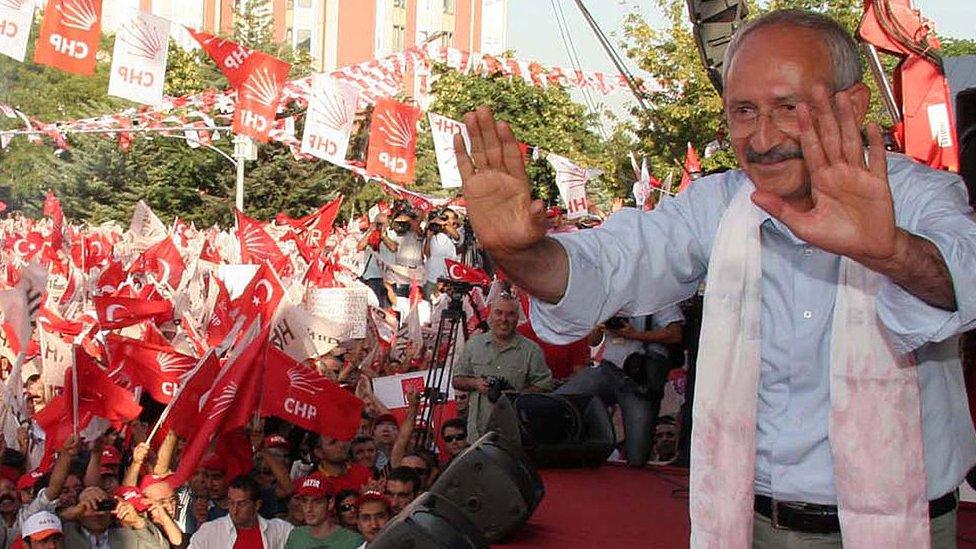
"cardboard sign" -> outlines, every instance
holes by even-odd
[[[217,277],[223,282],[228,292],[231,299],[235,299],[239,297],[256,274],[260,266],[252,264],[223,264],[216,267],[215,273]]]
[[[64,378],[66,370],[73,365],[74,356],[72,344],[63,340],[61,336],[55,332],[50,332],[39,326],[39,339],[41,350],[41,363],[42,367],[41,378],[44,384],[59,387],[64,386]]]
[[[383,405],[390,409],[403,407],[407,405],[406,394],[411,390],[424,391],[428,370],[373,378],[373,392]],[[447,398],[450,402],[456,397],[448,375],[445,374],[444,379],[447,386]],[[440,372],[434,371],[435,380],[440,378]]]
[[[368,295],[369,289],[365,287],[355,287],[351,288],[310,288],[306,295],[305,308],[313,315],[349,329],[349,337],[355,339],[364,338],[366,334],[368,305]]]

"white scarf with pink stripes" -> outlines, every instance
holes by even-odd
[[[894,547],[928,548],[930,543],[918,376],[910,356],[899,356],[891,349],[876,313],[875,299],[884,277],[845,257],[841,261],[831,336],[829,440],[833,453],[835,486],[844,547],[861,548]],[[766,215],[751,202],[752,184],[748,182],[735,196],[720,222],[709,263],[695,392],[690,485],[691,543],[692,548],[749,547],[752,540],[755,461],[756,414],[761,362],[761,258],[760,225]]]

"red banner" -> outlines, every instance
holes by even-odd
[[[244,82],[248,75],[244,68],[246,60],[251,55],[252,50],[236,43],[204,32],[199,32],[187,27],[188,31],[214,61],[225,76],[232,87],[237,88]]]
[[[261,142],[267,142],[274,122],[281,95],[291,67],[288,63],[261,52],[255,51],[248,56],[244,64],[244,72],[247,76],[238,89],[238,98],[235,109],[232,128],[235,133],[249,136]]]
[[[396,182],[405,183],[412,182],[414,178],[416,139],[416,127],[421,111],[416,107],[398,102],[389,98],[382,98],[377,100],[372,117],[367,165],[367,171]]]
[[[94,73],[100,39],[102,4],[102,0],[51,0],[46,7],[35,51],[34,62],[51,66],[72,73],[90,76]]]

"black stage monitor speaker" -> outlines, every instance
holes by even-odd
[[[377,538],[369,544],[370,549],[488,549],[490,545],[477,525],[471,522],[454,502],[435,493],[424,492],[387,524]]]
[[[514,405],[519,419],[523,449],[538,467],[594,467],[603,464],[614,449],[615,439],[612,422],[605,404],[597,397],[586,395],[566,395],[535,393],[519,395]]]
[[[489,432],[455,458],[430,489],[434,493],[444,497],[456,504],[468,519],[479,527],[488,541],[493,543],[501,540],[523,525],[535,510],[545,493],[541,478],[521,450],[496,432]]]
[[[976,86],[959,92],[956,97],[956,124],[958,148],[960,157],[960,175],[964,178],[969,194],[970,205],[976,205]]]

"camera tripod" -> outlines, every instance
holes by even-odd
[[[455,361],[459,358],[456,353],[459,331],[466,342],[469,337],[465,313],[463,308],[464,298],[473,287],[473,284],[442,278],[437,281],[443,283],[450,300],[440,317],[433,346],[433,358],[425,379],[425,390],[421,397],[420,404],[419,421],[428,426],[427,430],[421,431],[416,447],[434,450],[436,443],[436,437],[433,432],[434,419],[441,419],[443,412],[443,405],[447,402]]]

